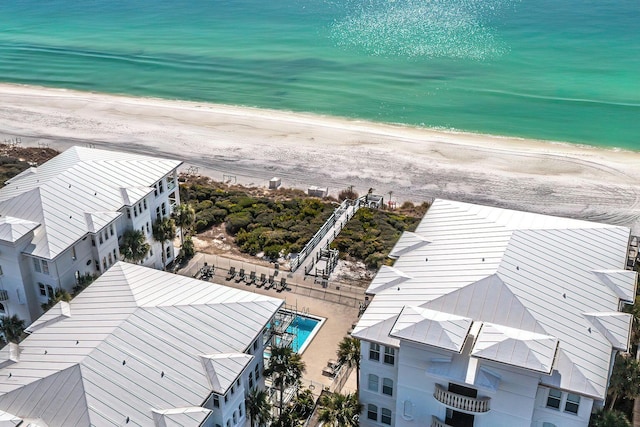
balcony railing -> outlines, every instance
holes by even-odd
[[[483,413],[489,411],[489,406],[490,398],[488,397],[475,398],[462,395],[451,392],[445,389],[442,385],[436,384],[436,389],[434,395],[435,399],[447,406],[468,412],[479,413]]]
[[[451,427],[451,426],[442,421],[438,418],[434,416],[432,416],[432,420],[431,427]]]

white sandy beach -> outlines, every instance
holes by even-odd
[[[129,97],[15,85],[0,85],[0,141],[20,136],[23,146],[36,146],[41,142],[61,151],[73,145],[84,145],[177,158],[184,161],[184,168],[197,165],[199,172],[221,181],[224,175],[234,175],[239,183],[266,186],[270,177],[281,177],[283,186],[305,188],[312,185],[328,187],[333,195],[352,184],[361,194],[371,187],[387,197],[390,190],[394,201],[421,201],[439,197],[599,221],[632,227],[635,233],[640,232],[640,153],[593,148],[566,144],[437,131],[285,112],[191,102]]]

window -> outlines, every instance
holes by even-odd
[[[93,245],[95,248],[96,244],[95,238],[93,238],[91,239],[92,243],[92,247]]]
[[[159,205],[156,209],[156,216],[157,220],[160,220],[161,218],[160,209]]]
[[[143,199],[143,202],[144,210],[147,210],[147,204],[146,199]]]
[[[103,237],[101,233],[99,236],[99,244],[103,244]]]
[[[242,403],[238,406],[239,417],[242,417],[243,416],[243,412]]]
[[[369,374],[368,377],[368,384],[367,389],[371,391],[378,392],[379,381],[379,377],[377,375],[373,374]]]
[[[113,259],[111,253],[109,253],[108,256],[108,263],[110,267],[113,263]]]
[[[72,246],[71,251],[72,260],[76,260],[77,258],[75,246]]]
[[[227,403],[228,403],[228,395],[225,395],[224,398],[224,402]]]
[[[234,411],[232,416],[233,420],[233,423],[234,425],[237,424],[237,413],[238,412]]]
[[[157,197],[158,195],[158,191],[157,186],[154,186],[154,196]]]
[[[41,273],[40,259],[33,258],[33,262],[35,271],[39,273]]]
[[[233,395],[235,391],[233,384],[231,387],[231,394]]]
[[[378,409],[376,405],[370,404],[368,404],[367,409],[367,417],[370,421],[371,420],[377,421],[378,417],[377,416]]]
[[[382,424],[391,425],[392,414],[391,410],[386,408],[382,408],[381,413],[381,422]]]
[[[39,290],[40,296],[42,296],[46,297],[47,295],[46,290],[46,286],[42,283],[38,283]]]
[[[231,421],[229,420],[227,420],[226,425],[227,427],[231,427]]]
[[[54,297],[55,293],[53,287],[49,285],[46,285],[47,295],[50,298]]]
[[[249,374],[248,381],[250,390],[251,389],[253,388],[253,384],[254,382],[253,378],[253,374],[251,371]]]
[[[257,350],[258,344],[257,340],[253,342],[253,350]]]
[[[577,414],[578,412],[580,400],[580,396],[575,394],[569,393],[568,393],[565,405],[565,412],[571,413],[573,414]]]
[[[219,408],[220,407],[220,403],[219,396],[215,395],[213,397],[213,405],[215,408]]]
[[[45,274],[49,274],[49,271],[48,262],[44,260],[42,260],[42,272]]]
[[[375,343],[370,343],[369,358],[370,360],[374,360],[379,361],[380,359],[380,345]]]
[[[135,204],[133,208],[134,213],[134,217],[137,217],[138,215],[137,207]]]
[[[129,209],[125,210],[127,211],[127,218],[130,219],[131,219],[131,210]]]
[[[562,392],[558,390],[552,389],[550,389],[547,401],[547,405],[545,405],[549,408],[558,409],[560,408],[560,404],[562,397]]]
[[[260,366],[261,365],[257,364],[254,371],[255,373],[255,377],[257,381],[260,377]]]
[[[112,223],[109,228],[110,234],[112,237],[114,234],[114,227]]]
[[[237,387],[240,387],[240,379],[238,378],[236,382]]]
[[[162,193],[164,192],[163,183],[161,179],[158,184],[159,188],[159,192]]]
[[[4,313],[3,314],[5,313],[5,308],[3,304],[1,302],[0,304],[0,313]]]
[[[149,233],[150,231],[150,226],[148,221],[146,224],[146,232]]]
[[[388,378],[384,378],[383,380],[382,393],[389,396],[393,396],[393,380]]]
[[[105,241],[108,240],[109,236],[108,232],[106,231],[108,230],[104,230],[104,239]]]
[[[115,247],[113,250],[113,254],[114,260],[117,260],[117,253]]]
[[[166,214],[166,203],[163,202],[161,206],[162,207],[161,212],[162,210],[162,216],[165,216]]]
[[[167,246],[166,251],[166,259],[167,259],[171,258],[171,246]]]
[[[98,271],[100,271],[100,264],[98,260],[94,260],[95,264],[95,269]]]
[[[107,270],[108,266],[107,265],[106,257],[103,257],[103,266],[104,270]]]
[[[391,347],[385,347],[384,363],[387,364],[394,365],[395,361],[395,349]]]

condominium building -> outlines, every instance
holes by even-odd
[[[230,427],[247,425],[246,392],[254,387],[263,388],[263,342],[269,339],[268,327],[283,304],[279,299],[122,262],[118,262],[69,303],[60,302],[28,327],[29,336],[18,345],[10,344],[0,350],[0,419],[3,425],[26,425],[36,427],[113,426],[191,426]]]
[[[143,265],[162,269],[161,244],[152,239],[152,223],[158,219],[170,215],[173,209],[180,201],[177,180],[177,169],[181,162],[147,156],[78,147],[73,147],[40,166],[31,168],[10,179],[0,191],[0,315],[17,315],[29,323],[42,313],[40,305],[48,300],[58,288],[71,291],[81,277],[87,274],[100,275],[120,259],[119,240],[126,229],[137,229],[143,232],[151,248]],[[174,260],[174,247],[168,243],[165,247],[166,264]]]
[[[615,354],[628,349],[631,316],[620,311],[623,305],[634,301],[636,289],[636,272],[624,270],[631,230],[622,227],[436,199],[415,232],[405,232],[392,251],[395,265],[382,267],[366,292],[374,297],[352,333],[361,340],[360,398],[365,407],[360,419],[361,426],[503,427],[586,427],[593,409],[603,407]]]

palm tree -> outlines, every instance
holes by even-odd
[[[185,245],[184,244],[184,230],[185,228],[189,229],[195,221],[195,210],[191,205],[187,204],[180,204],[174,212],[173,211],[172,217],[174,220],[176,225],[180,227],[181,246]]]
[[[176,229],[174,220],[166,217],[156,221],[152,227],[153,239],[161,243],[162,253],[162,260],[163,270],[167,269],[166,268],[166,261],[165,242],[173,240],[176,236]]]
[[[609,405],[609,410],[613,409],[619,397],[629,399],[633,399],[640,396],[640,362],[631,356],[617,353],[609,384],[609,388],[608,392],[611,398]]]
[[[347,366],[356,368],[356,391],[359,392],[360,350],[360,341],[357,339],[346,335],[339,344],[339,348],[337,350],[338,362]]]
[[[151,246],[147,243],[143,232],[139,230],[129,229],[124,232],[122,239],[122,243],[119,249],[125,260],[136,264],[142,261],[146,256]]]
[[[266,391],[257,388],[253,388],[248,393],[245,400],[246,410],[251,422],[251,427],[262,426],[268,423],[271,418],[271,408]]]
[[[272,346],[271,355],[269,359],[269,365],[264,372],[266,376],[270,376],[273,383],[278,389],[280,394],[279,407],[279,414],[282,414],[283,409],[284,389],[298,383],[306,369],[305,363],[301,359],[300,355],[296,353],[289,346]]]
[[[65,289],[57,288],[54,293],[54,295],[50,296],[48,302],[41,304],[43,311],[47,311],[48,310],[59,302],[62,301],[67,302],[71,301],[72,297]]]
[[[589,427],[631,427],[631,424],[628,420],[623,412],[614,410],[603,410],[596,413],[592,414],[589,424]]]
[[[16,315],[10,316],[3,316],[0,320],[0,332],[2,332],[7,342],[19,343],[23,334],[25,326],[25,322]]]
[[[363,406],[360,404],[356,393],[351,393],[346,395],[334,393],[332,394],[323,394],[320,399],[320,404],[321,408],[319,412],[319,420],[329,426],[335,427],[350,426],[354,427],[359,425],[359,416]]]

